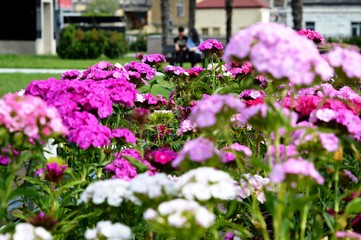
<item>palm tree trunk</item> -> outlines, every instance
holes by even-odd
[[[189,30],[195,27],[195,14],[196,4],[196,0],[189,0],[189,17],[188,28]]]
[[[233,0],[225,0],[226,19],[226,43],[228,43],[231,37],[232,33],[232,20],[233,4]]]
[[[291,4],[293,20],[293,27],[295,30],[299,30],[302,29],[302,17],[303,9],[302,0],[291,0]]]
[[[166,44],[167,46],[167,42],[169,27],[169,22],[170,8],[170,4],[169,0],[161,0],[161,17],[162,35],[162,46],[163,48]]]

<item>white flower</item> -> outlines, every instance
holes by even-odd
[[[209,200],[213,198],[223,200],[233,200],[237,198],[237,194],[239,186],[237,186],[237,183],[228,173],[208,167],[203,167],[194,169],[182,175],[176,183],[178,190],[179,188],[180,195],[187,199],[192,200],[196,200],[205,201]]]
[[[154,110],[154,113],[163,114],[172,114],[174,113],[170,110]]]
[[[327,122],[328,122],[336,118],[337,114],[334,110],[330,109],[320,109],[316,111],[316,115],[317,119]]]
[[[136,102],[141,102],[142,104],[145,100],[144,96],[142,95],[144,94],[136,94]]]
[[[129,189],[135,194],[146,195],[149,197],[147,198],[153,199],[159,197],[164,193],[169,196],[174,196],[176,192],[175,184],[169,179],[167,175],[163,173],[159,173],[154,175],[150,175],[147,173],[142,173],[144,174],[139,174],[134,178],[130,181]]]
[[[15,232],[13,236],[13,240],[53,240],[53,238],[51,234],[43,228],[41,227],[35,227],[32,225],[28,223],[18,223],[15,228]]]
[[[119,207],[123,201],[129,201],[135,204],[139,205],[140,203],[138,199],[133,195],[132,191],[129,190],[129,182],[125,181],[121,179],[111,179],[109,180],[101,181],[93,183],[86,188],[84,192],[80,195],[79,204],[92,202],[92,203],[97,205],[102,204],[106,202],[109,206]]]
[[[94,229],[87,229],[84,235],[86,239],[91,240],[96,240],[105,238],[111,240],[122,240],[131,239],[132,237],[131,229],[127,226],[120,223],[115,223],[113,224],[109,221],[99,221]]]
[[[0,236],[0,240],[11,240],[11,236],[8,232],[7,234],[1,235]]]
[[[210,227],[215,221],[215,215],[210,212],[206,208],[201,206],[196,202],[191,200],[179,199],[175,199],[170,201],[164,202],[159,205],[157,210],[151,209],[146,210],[143,216],[144,220],[150,220],[158,222],[160,224],[166,224],[172,227],[179,228],[189,228],[195,224],[201,227],[206,228]]]

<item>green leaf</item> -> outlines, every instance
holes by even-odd
[[[329,214],[324,212],[323,215],[324,218],[327,225],[333,233],[334,229],[335,221],[333,217]]]
[[[345,210],[345,215],[352,214],[356,214],[361,212],[361,198],[356,198],[349,202]]]

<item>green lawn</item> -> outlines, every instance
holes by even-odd
[[[98,59],[88,60],[75,60],[61,59],[60,57],[53,55],[22,55],[4,54],[0,56],[0,68],[33,68],[56,69],[86,69],[91,66],[101,61],[108,61],[113,64],[118,63],[123,65],[128,62],[135,60],[135,58],[131,57],[123,57],[119,59],[110,59],[103,57]]]
[[[25,88],[32,80],[45,80],[52,77],[58,79],[59,79],[61,74],[32,74],[12,73],[0,73],[0,96],[4,95],[6,93],[16,92],[20,90]],[[155,94],[160,94],[166,97],[168,97],[170,92],[163,87],[170,87],[169,83],[162,80],[162,78],[158,78],[159,84],[155,85],[152,90],[152,94],[157,95]],[[146,89],[145,87],[141,90]]]

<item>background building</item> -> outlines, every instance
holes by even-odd
[[[197,3],[196,14],[196,27],[202,35],[211,36],[226,36],[226,23],[225,0],[205,0]],[[270,19],[270,10],[269,5],[261,0],[234,0],[233,3],[232,28],[233,33],[234,33],[248,26],[257,22],[268,22]]]

